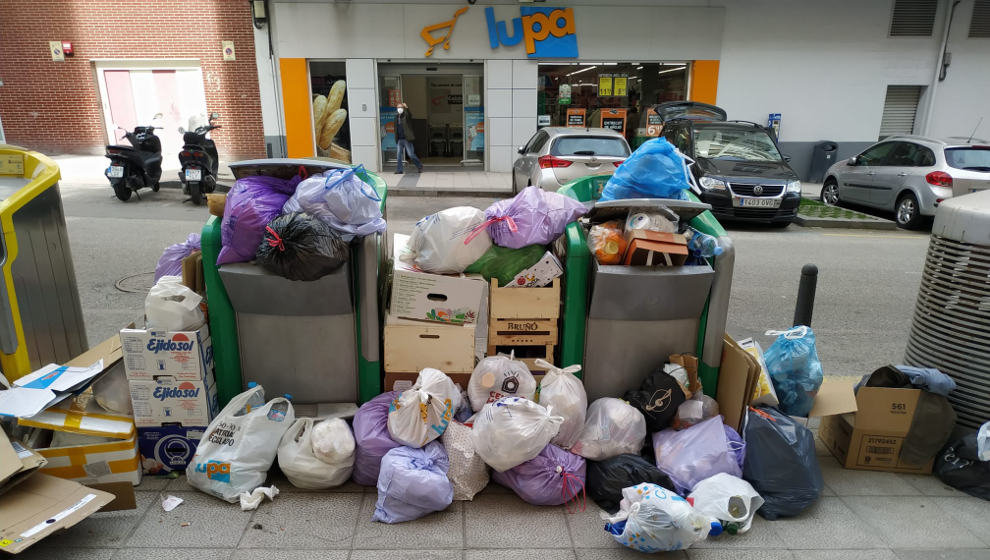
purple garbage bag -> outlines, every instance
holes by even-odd
[[[263,238],[267,224],[281,213],[282,208],[302,178],[298,175],[286,180],[269,176],[250,176],[237,180],[226,198],[224,216],[221,225],[221,248],[216,265],[252,261]]]
[[[513,198],[497,201],[486,210],[485,215],[488,222],[488,231],[494,243],[503,247],[518,249],[530,245],[548,245],[563,233],[567,225],[586,213],[587,209],[581,202],[555,192],[548,192],[535,185],[525,188]]]
[[[193,252],[201,248],[200,234],[196,233],[190,233],[185,242],[172,245],[166,248],[162,254],[156,266],[155,272],[154,283],[164,276],[182,276],[182,260],[189,256]]]
[[[494,481],[513,490],[520,498],[531,504],[541,506],[554,506],[564,504],[583,495],[586,476],[586,463],[584,458],[549,443],[536,457],[517,466],[502,472],[494,471],[491,476]]]
[[[353,420],[353,428],[356,446],[354,467],[352,477],[355,483],[367,486],[374,486],[378,481],[382,457],[390,450],[400,445],[391,438],[387,428],[387,420],[390,403],[399,396],[399,392],[392,391],[381,394],[362,405],[356,413]]]
[[[725,473],[741,478],[742,468],[739,458],[743,447],[742,440],[734,430],[725,430],[722,416],[715,416],[680,431],[666,429],[652,435],[657,467],[670,478],[676,492],[684,496],[693,490],[695,485],[702,480],[719,473]]]
[[[433,512],[440,511],[448,507],[453,502],[453,486],[447,476],[449,461],[444,446],[438,441],[432,441],[422,448],[413,448],[402,446],[389,450],[382,459],[381,469],[377,483],[378,495],[372,520],[391,524],[417,519]]]
[[[745,461],[746,445],[740,434],[735,431],[732,427],[722,424],[729,444],[729,450],[741,469],[742,469]]]

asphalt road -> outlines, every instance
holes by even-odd
[[[826,375],[859,375],[902,358],[927,244],[927,233],[808,229],[792,226],[784,230],[749,227],[729,230],[737,249],[727,331],[736,338],[757,335],[766,348],[773,339],[762,334],[764,330],[790,327],[800,270],[805,263],[817,263],[820,273],[813,325]],[[190,232],[198,232],[208,215],[206,208],[183,203],[180,190],[162,189],[158,194],[142,190],[142,198],[123,203],[112,197],[108,185],[62,185],[63,197],[76,273],[90,344],[103,340],[142,315],[144,294],[121,292],[115,285],[121,279],[133,287],[148,286],[159,255],[166,246],[183,241]],[[476,198],[389,197],[387,214],[391,231],[408,233],[419,218],[446,206],[471,205],[484,209],[494,199]]]

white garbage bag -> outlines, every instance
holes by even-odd
[[[623,489],[620,510],[613,516],[602,515],[607,522],[605,530],[611,534],[617,543],[641,552],[650,553],[687,549],[692,545],[706,539],[709,534],[714,536],[721,533],[722,527],[716,519],[698,512],[684,499],[672,491],[651,483],[643,483]]]
[[[178,331],[193,330],[199,328],[205,321],[203,313],[199,306],[203,298],[182,284],[181,276],[163,276],[150,289],[145,301],[145,311],[147,327],[154,330]]]
[[[647,432],[645,418],[640,411],[625,401],[617,398],[606,397],[595,400],[589,407],[584,427],[576,443],[571,447],[570,451],[591,460],[600,461],[626,453],[639,454],[644,445]]]
[[[449,459],[449,469],[447,475],[453,486],[453,500],[472,500],[474,496],[488,485],[490,477],[486,463],[476,452],[472,434],[472,428],[455,420],[449,424],[441,437],[441,441],[445,448]]]
[[[541,359],[537,359],[534,363],[539,367],[544,368],[546,372],[540,383],[537,402],[556,415],[561,416],[564,420],[551,443],[563,449],[570,449],[577,440],[585,424],[588,405],[586,392],[581,381],[574,374],[581,370],[581,365],[574,365],[563,368],[559,368]]]
[[[425,271],[436,273],[460,273],[477,260],[490,248],[492,242],[487,229],[484,211],[471,207],[463,206],[449,208],[423,218],[416,224],[400,259]]]
[[[276,456],[281,439],[296,419],[290,402],[284,398],[275,398],[263,406],[246,409],[249,402],[257,402],[257,395],[264,395],[264,390],[260,384],[252,388],[234,397],[207,428],[186,471],[187,479],[190,485],[202,491],[232,503],[236,502],[242,492],[251,492],[263,483]]]
[[[395,442],[414,448],[420,448],[439,437],[452,419],[453,411],[459,408],[461,403],[461,394],[452,380],[441,371],[431,368],[421,370],[415,384],[409,389],[403,392],[390,404],[387,422],[387,426],[390,435]]]
[[[525,363],[504,355],[496,355],[483,358],[474,369],[469,379],[468,388],[468,393],[472,409],[476,412],[480,412],[484,405],[504,397],[514,396],[534,400],[537,386],[537,382]]]
[[[340,485],[349,480],[353,466],[355,445],[353,436],[345,421],[339,418],[330,420],[314,425],[314,418],[298,418],[282,437],[277,453],[279,466],[290,482],[296,487],[314,490],[325,489]],[[318,442],[321,446],[331,449],[338,447],[341,451],[334,456],[337,461],[325,461],[315,453]],[[329,422],[332,429],[323,428],[318,435],[317,428]]]
[[[556,434],[563,419],[533,401],[517,397],[506,397],[485,405],[475,420],[472,434],[476,451],[487,464],[499,472],[503,472],[536,457]]]
[[[726,473],[719,473],[697,483],[694,489],[687,497],[693,501],[694,509],[702,514],[719,520],[729,534],[742,534],[749,530],[754,514],[763,505],[764,500],[747,481]]]
[[[340,418],[330,418],[314,423],[312,433],[312,447],[315,457],[328,464],[335,465],[341,465],[347,463],[349,467],[353,466],[355,451],[355,440],[352,430],[346,421]]]

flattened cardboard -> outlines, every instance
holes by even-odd
[[[117,482],[90,484],[87,487],[110,493],[115,496],[113,500],[100,509],[101,512],[106,512],[136,509],[136,496],[133,485],[129,482],[125,481]]]
[[[47,459],[36,452],[22,445],[18,442],[11,442],[4,432],[0,430],[3,437],[0,437],[0,495],[33,474],[47,463]]]
[[[114,500],[114,494],[86,487],[75,482],[39,473],[25,480],[5,493],[0,503],[0,551],[17,554],[55,532],[72,526]]]
[[[730,337],[726,335],[723,342],[723,353],[719,373],[716,397],[725,424],[739,432],[742,420],[749,404],[749,397],[753,392],[759,371],[759,366],[753,357],[744,350]]]

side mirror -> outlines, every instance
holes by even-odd
[[[789,163],[791,160],[792,159],[790,155],[786,154],[782,154],[783,161]]]
[[[184,127],[180,126],[179,128],[178,126],[178,131],[180,134],[184,134],[185,132],[185,131]]]
[[[860,164],[861,163],[860,156],[857,155],[850,158],[848,162],[848,165],[852,166],[856,166]]]
[[[525,146],[521,146],[517,148],[517,153],[522,154],[526,153],[525,152]]]
[[[154,115],[153,120],[159,120],[163,118],[163,114],[159,112]]]
[[[212,119],[216,119],[220,117],[220,114],[216,112],[212,112],[210,115],[211,120]]]

